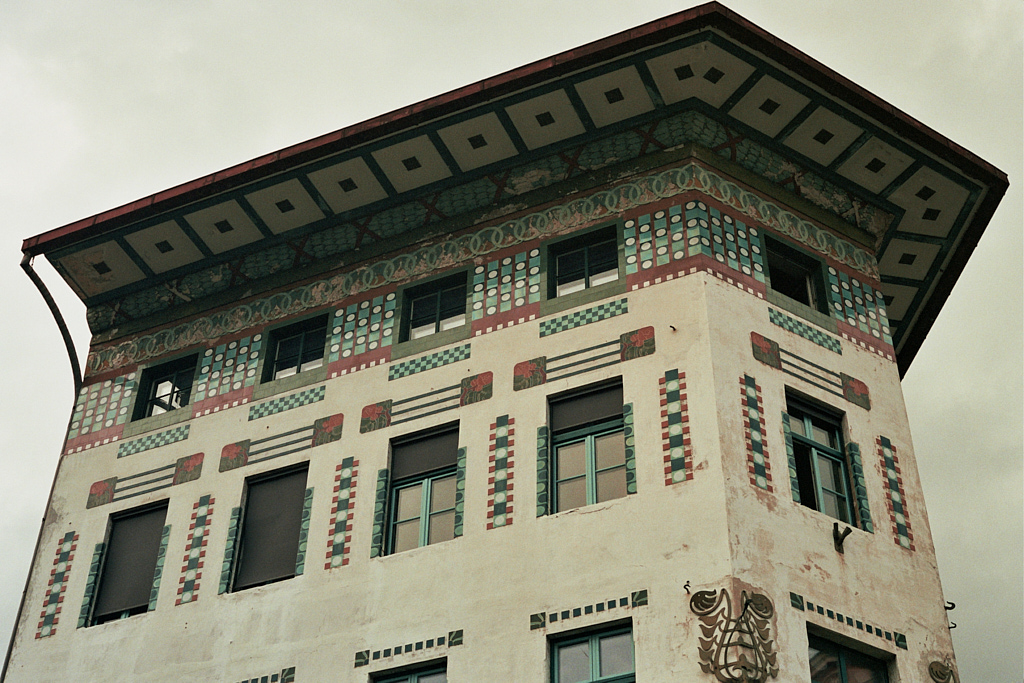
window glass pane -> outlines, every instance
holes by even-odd
[[[101,622],[106,615],[117,615],[126,610],[144,611],[148,605],[166,513],[166,506],[113,520],[94,612],[94,621]]]
[[[834,491],[842,491],[841,484],[837,486],[836,465],[832,459],[815,452],[817,459],[818,472],[821,486]]]
[[[447,289],[440,292],[440,319],[446,319],[465,314],[466,306],[466,291],[465,286],[460,286]]]
[[[883,667],[880,662],[877,666],[867,666],[857,663],[851,663],[847,662],[846,668],[847,678],[847,683],[886,683],[886,677]]]
[[[322,356],[312,360],[304,362],[300,367],[299,372],[303,372],[323,366],[323,360]]]
[[[599,272],[591,276],[590,281],[590,286],[594,287],[608,282],[612,282],[618,279],[618,273],[617,268],[615,269]]]
[[[632,636],[630,632],[602,638],[599,641],[599,652],[600,673],[602,677],[632,672],[634,670],[633,657]]]
[[[844,522],[848,522],[847,509],[845,499],[829,491],[822,491],[822,511],[832,517]]]
[[[438,296],[435,292],[427,295],[412,299],[410,311],[410,328],[418,328],[427,324],[432,325],[436,323],[438,307]]]
[[[586,485],[586,480],[583,476],[582,477],[565,482],[558,483],[557,496],[557,504],[558,510],[565,510],[583,506],[587,504]]]
[[[625,467],[615,469],[597,473],[597,498],[596,502],[601,502],[626,496],[626,472]]]
[[[597,469],[600,470],[619,465],[625,464],[625,455],[624,432],[616,432],[595,438],[596,464]]]
[[[455,513],[454,509],[446,512],[431,515],[429,521],[428,540],[428,544],[443,542],[454,538]]]
[[[302,341],[302,335],[300,334],[281,339],[278,343],[276,358],[278,366],[293,364],[297,361],[300,352]]]
[[[557,447],[557,479],[561,480],[573,477],[584,475],[586,470],[586,445],[585,440]]]
[[[803,417],[797,414],[790,413],[790,427],[792,433],[802,436],[806,436],[805,430],[804,419]]]
[[[431,335],[436,332],[436,324],[432,319],[428,324],[417,327],[413,327],[410,331],[410,339],[417,339]]]
[[[431,492],[430,511],[434,512],[451,509],[455,507],[456,490],[456,476],[451,476],[431,481]]]
[[[582,280],[585,276],[585,252],[584,247],[576,250],[561,254],[556,257],[556,271],[557,283],[562,284],[577,280]]]
[[[439,672],[437,673],[420,676],[416,679],[418,683],[447,683],[446,672]]]
[[[617,246],[616,241],[612,239],[588,246],[589,268],[591,274],[617,268]]]
[[[809,647],[810,670],[812,683],[840,683],[842,679],[840,673],[838,657],[834,654],[823,652]]]
[[[399,523],[395,525],[395,534],[393,552],[397,553],[407,550],[419,547],[420,527],[420,521],[418,517],[410,521]]]
[[[466,320],[465,313],[460,313],[458,314],[441,320],[440,325],[440,331],[443,331],[456,328],[464,325]]]
[[[816,482],[813,471],[812,456],[812,449],[804,442],[798,442],[794,440],[793,448],[797,469],[797,477],[801,504],[812,509],[818,510],[816,494]]]
[[[396,511],[396,520],[406,520],[414,518],[419,518],[421,514],[421,499],[422,483],[417,484],[399,490]]]
[[[557,286],[556,292],[556,296],[563,296],[584,290],[586,287],[585,279],[579,278]]]
[[[589,642],[583,642],[564,646],[558,648],[558,683],[585,683],[591,680],[590,655],[590,649]]]
[[[817,421],[812,421],[812,438],[820,444],[831,447],[835,447],[835,446],[831,431],[822,427]]]
[[[307,473],[305,469],[249,483],[241,529],[240,549],[234,587],[239,589],[293,576],[298,548]]]

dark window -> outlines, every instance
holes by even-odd
[[[323,365],[327,331],[328,315],[322,315],[302,321],[271,331],[269,335],[269,348],[268,361],[263,374],[263,381],[267,381],[279,379],[317,368]]]
[[[467,300],[466,289],[466,273],[462,272],[457,274],[406,290],[404,297],[405,319],[401,341],[407,341],[417,339],[465,325]]]
[[[853,523],[851,508],[849,477],[841,434],[841,417],[823,408],[787,395],[787,412],[790,417],[790,423],[801,503],[805,506],[817,510],[846,523]]]
[[[635,669],[632,630],[627,628],[560,640],[552,643],[552,683],[633,683],[635,679]]]
[[[455,534],[456,470],[459,432],[457,427],[415,436],[392,443],[391,464],[392,487],[390,501],[390,552],[395,553],[453,539]]]
[[[589,233],[573,239],[563,241],[551,246],[549,260],[554,275],[550,284],[549,298],[558,297],[617,280],[619,276],[618,271],[618,250],[615,227]]]
[[[147,612],[167,510],[166,503],[161,506],[132,511],[112,517],[109,537],[105,553],[92,616],[92,624],[98,624]]]
[[[561,511],[626,496],[626,473],[622,386],[616,384],[551,400],[549,405],[552,440],[554,494],[553,511]]]
[[[380,677],[375,676],[372,683],[447,683],[446,669],[444,666],[440,667],[433,666],[419,671],[409,672],[396,676],[389,675],[387,672],[383,672]]]
[[[811,683],[888,683],[889,679],[887,672],[888,667],[885,662],[814,636],[809,636],[809,653]]]
[[[821,312],[827,313],[822,262],[804,253],[770,238],[766,238],[767,263],[770,286],[772,290]]]
[[[307,476],[307,465],[297,469],[292,469],[248,480],[243,515],[241,521],[238,552],[234,575],[233,590],[240,590],[290,578],[295,574]]]
[[[139,394],[133,414],[133,419],[139,419],[164,413],[186,406],[190,400],[194,373],[198,358],[197,354],[144,369],[142,373],[139,389]]]

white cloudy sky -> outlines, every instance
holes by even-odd
[[[685,8],[667,0],[587,0],[311,2],[307,0],[256,3],[237,0],[119,1],[4,0],[0,9],[0,284],[6,293],[0,337],[0,356],[7,362],[0,384],[0,643],[10,634],[72,402],[72,381],[61,339],[41,298],[18,266],[22,239],[263,154]],[[904,382],[947,598],[956,602],[954,639],[963,681],[1022,681],[1022,404],[1022,68],[1023,5],[1017,0],[858,0],[730,0],[729,7],[1009,173],[1012,186]],[[81,304],[41,259],[36,264],[61,304],[82,355],[89,337]]]

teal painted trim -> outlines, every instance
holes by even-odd
[[[454,528],[454,536],[460,538],[463,534],[465,498],[465,490],[467,455],[467,449],[464,447],[459,447],[457,454],[456,477],[455,511]]]
[[[126,423],[128,411],[121,412],[120,408],[129,407],[132,401],[131,397],[136,385],[136,371],[128,375],[94,383],[81,389],[77,398],[68,435],[68,440]],[[85,413],[90,409],[94,411],[93,415],[86,417]],[[99,399],[106,399],[105,403],[99,403]]]
[[[241,507],[234,507],[231,512],[226,543],[218,594],[225,594],[230,588],[231,579],[238,543],[239,526],[241,515]]]
[[[537,431],[537,507],[536,516],[540,517],[548,514],[550,507],[550,493],[549,450],[550,440],[547,426],[540,426]]]
[[[106,543],[98,543],[95,547],[88,574],[82,606],[77,624],[77,628],[81,628],[88,625],[99,576],[100,567],[106,547]]]
[[[623,314],[628,313],[628,299],[624,298],[619,300],[608,302],[586,309],[552,319],[541,321],[540,326],[540,337],[545,337]]]
[[[154,611],[156,608],[160,584],[167,554],[167,548],[172,525],[165,525],[162,531],[161,537],[153,579],[148,607],[147,611]]]
[[[635,442],[634,419],[633,405],[629,403],[623,406],[624,441],[625,445],[626,489],[627,495],[637,493],[636,461],[635,454]]]
[[[322,385],[311,389],[251,406],[249,410],[248,420],[251,421],[303,406],[323,400],[325,396],[326,386]]]
[[[381,557],[384,553],[384,538],[387,519],[387,502],[389,494],[389,484],[390,474],[388,469],[380,469],[378,473],[374,505],[373,521],[370,558]]]
[[[805,338],[822,347],[841,355],[842,348],[839,340],[775,309],[769,307],[769,318],[770,322],[786,330]]]
[[[117,455],[118,459],[156,448],[182,441],[187,439],[189,435],[190,425],[186,424],[182,426],[135,440],[123,443],[119,446]]]
[[[314,492],[314,487],[306,488],[304,499],[300,527],[298,548],[295,567],[295,576],[304,574],[304,565],[308,542],[312,504]]]
[[[754,469],[753,476],[753,483],[762,489],[769,490],[767,475],[766,456],[764,445],[762,424],[763,424],[761,408],[756,385],[756,380],[748,375],[744,375],[744,389],[746,401],[744,411],[745,416],[749,424],[750,437],[749,456]]]
[[[900,482],[895,450],[888,438],[880,435],[879,440],[880,452],[885,470],[887,493],[891,507],[891,519],[897,542],[900,546],[910,550],[914,549],[910,535],[910,525],[903,495],[903,489]]]
[[[342,462],[336,485],[338,489],[334,524],[331,531],[331,553],[327,568],[335,568],[343,565],[345,557],[346,539],[349,512],[354,506],[354,496],[352,489],[356,474],[353,457],[346,457]]]
[[[792,498],[795,503],[801,503],[796,461],[790,422],[790,417],[787,412],[782,412],[782,419],[785,445],[786,447]]]
[[[196,378],[196,390],[190,401],[196,403],[220,395],[225,395],[245,387],[253,386],[256,382],[255,370],[257,369],[259,355],[262,350],[263,335],[258,334],[206,349],[201,359],[199,371]],[[221,373],[217,379],[211,380],[213,372]]]
[[[670,473],[665,484],[682,482],[688,480],[687,463],[687,446],[685,442],[688,438],[688,420],[684,420],[683,374],[677,368],[666,371],[662,383],[662,395],[665,403],[666,414],[664,418],[666,439],[663,436],[663,446],[667,451],[667,463]]]
[[[850,441],[846,446],[848,459],[851,467],[852,479],[857,506],[858,517],[861,529],[871,533],[874,531],[870,512],[865,478],[859,445]]]
[[[461,346],[451,348],[407,361],[390,365],[388,377],[389,381],[405,377],[425,371],[470,358],[471,352],[471,345],[467,343]]]

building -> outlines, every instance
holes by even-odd
[[[8,666],[9,680],[52,680],[76,671],[129,680],[438,680],[592,680],[745,680],[807,680],[811,669],[874,667],[894,681],[941,680],[955,667],[899,381],[1007,185],[997,170],[726,10],[710,4],[27,240],[26,255],[46,254],[87,303],[94,340]],[[584,658],[599,670],[571,671]]]

